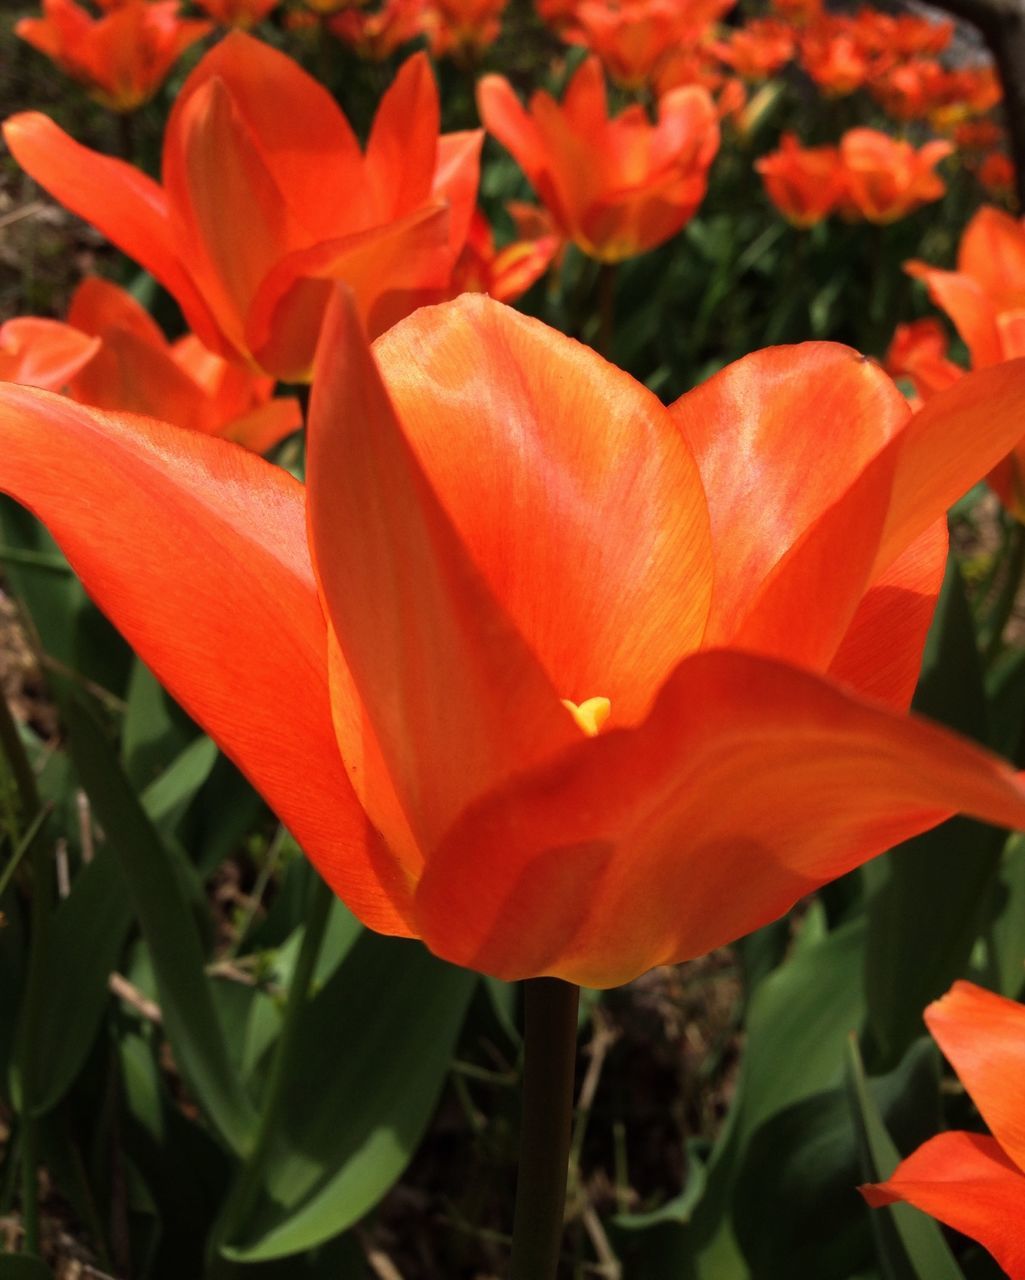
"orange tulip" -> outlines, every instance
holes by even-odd
[[[386,0],[381,8],[373,12],[351,7],[345,9],[328,20],[328,28],[364,59],[380,62],[389,58],[398,48],[416,38],[423,30],[423,0]]]
[[[824,93],[836,97],[851,94],[864,85],[871,74],[871,60],[863,47],[847,29],[835,29],[833,23],[824,23],[815,26],[803,34],[799,46],[799,59],[802,67]]]
[[[950,142],[939,140],[928,142],[918,151],[910,144],[866,127],[848,130],[841,139],[840,154],[846,190],[845,213],[851,217],[861,217],[873,223],[886,224],[905,216],[922,204],[944,196],[946,189],[943,181],[934,171],[935,165],[953,152]]]
[[[948,1131],[929,1140],[899,1164],[887,1182],[861,1187],[862,1194],[873,1208],[897,1202],[908,1203],[984,1245],[1010,1280],[1025,1280],[1025,1101],[1021,1088],[1025,1070],[1025,1006],[964,981],[956,982],[948,994],[929,1006],[924,1017],[931,1034],[953,1066],[993,1135]]]
[[[419,291],[446,286],[467,233],[476,197],[480,132],[440,136],[438,94],[425,54],[416,55],[405,64],[382,100],[364,155],[347,121],[328,93],[289,58],[237,30],[204,57],[180,92],[168,122],[163,151],[163,188],[126,164],[78,146],[47,117],[31,112],[8,120],[4,133],[17,160],[70,209],[92,222],[169,288],[204,345],[227,358],[250,359],[276,377],[294,381],[308,378],[323,311],[334,279],[348,282],[371,331],[380,332],[411,308]]]
[[[95,599],[144,660],[264,794],[337,893],[370,928],[420,937],[442,957],[509,979],[543,973],[602,987],[623,982],[655,965],[700,954],[774,918],[814,887],[961,809],[988,821],[1025,827],[1025,788],[1011,768],[977,747],[906,713],[946,556],[945,510],[1016,438],[1025,401],[1025,365],[1007,365],[967,377],[914,416],[881,370],[849,349],[824,343],[760,352],[727,369],[670,408],[585,346],[477,294],[413,314],[369,348],[341,291],[320,340],[308,431],[308,486],[230,443],[155,423],[122,420],[33,389],[0,385],[0,486],[43,518]]]
[[[67,323],[29,318],[12,320],[0,328],[0,378],[52,390],[62,390],[81,403],[116,412],[137,413],[235,441],[262,453],[302,425],[301,407],[294,398],[272,398],[273,380],[226,361],[205,349],[192,334],[170,344],[145,310],[125,291],[99,278],[88,278],[78,287],[71,301]]]
[[[977,177],[980,184],[991,198],[1009,200],[1014,197],[1016,184],[1016,173],[1014,164],[1008,155],[1002,152],[992,152],[983,159],[977,170]]]
[[[793,56],[795,46],[794,33],[787,24],[777,19],[769,18],[751,21],[732,32],[728,40],[717,42],[714,47],[717,56],[743,78],[749,80],[761,80],[773,75]]]
[[[884,369],[894,378],[906,378],[911,381],[918,396],[924,399],[946,389],[963,376],[963,370],[948,359],[948,340],[940,322],[932,318],[926,318],[898,326],[884,360]]]
[[[222,25],[235,26],[245,30],[264,20],[279,4],[281,0],[196,0],[201,8],[213,19]]]
[[[613,263],[656,247],[680,230],[696,210],[707,189],[707,172],[719,146],[719,127],[714,106],[706,90],[694,87],[672,90],[660,99],[658,124],[652,125],[640,105],[629,107],[616,118],[609,119],[603,74],[598,58],[588,58],[572,77],[561,108],[543,90],[534,94],[527,113],[504,77],[488,75],[478,84],[478,104],[485,127],[511,151],[553,217],[560,232],[593,257]]]
[[[959,246],[957,272],[938,270],[920,261],[906,263],[906,271],[925,282],[932,300],[944,309],[957,328],[968,349],[973,369],[982,369],[1025,355],[1025,223],[995,208],[984,205],[969,222]],[[1009,511],[1025,523],[1025,438],[1021,439],[987,478]]]
[[[581,0],[575,11],[577,26],[575,38],[598,56],[610,76],[623,87],[636,89],[653,84],[668,61],[682,50],[695,48],[702,30],[732,6],[734,0],[714,0],[683,5],[674,0],[644,0],[621,7],[612,6],[604,0]]]
[[[183,51],[213,29],[208,21],[180,19],[178,0],[132,0],[96,18],[71,0],[43,0],[43,18],[21,18],[14,26],[15,34],[43,53],[69,75],[87,87],[97,100],[116,111],[129,112],[144,104],[158,89]]]
[[[474,63],[497,38],[500,32],[501,16],[508,0],[426,0],[423,17],[423,25],[432,54],[437,57],[448,55],[463,63]]]
[[[834,147],[802,147],[792,133],[782,135],[780,149],[757,160],[754,167],[761,174],[767,193],[780,212],[795,226],[808,227],[820,221],[835,209],[844,192],[844,182],[838,149]]]

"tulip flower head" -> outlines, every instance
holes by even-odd
[[[328,20],[329,30],[353,49],[361,58],[376,62],[385,61],[403,45],[415,39],[423,30],[423,0],[387,0],[376,12],[360,8],[348,7]]]
[[[575,11],[576,25],[575,38],[598,56],[611,78],[627,89],[637,89],[655,84],[668,61],[681,52],[693,50],[699,42],[701,32],[732,6],[733,0],[705,0],[700,4],[681,4],[674,0],[642,0],[623,6],[612,5],[603,0],[581,0]]]
[[[168,426],[125,421],[33,389],[0,384],[0,486],[42,517],[90,591],[147,664],[253,781],[334,889],[370,928],[415,937],[451,961],[508,979],[545,974],[603,987],[705,951],[771,920],[814,887],[960,809],[989,821],[1025,827],[1025,789],[1012,769],[973,744],[906,714],[946,557],[945,509],[1016,439],[1025,398],[1025,367],[1015,363],[969,376],[914,415],[884,373],[849,349],[823,343],[756,353],[666,408],[644,387],[571,339],[478,294],[415,312],[368,348],[351,302],[340,290],[329,309],[318,353],[308,422],[308,487],[236,445]]]
[[[932,1138],[901,1162],[888,1181],[861,1187],[862,1194],[873,1208],[905,1201],[983,1245],[1011,1280],[1025,1280],[1025,1233],[1022,1229],[1022,1215],[1025,1210],[1025,1102],[1020,1084],[1025,1073],[1025,1006],[964,981],[958,981],[946,995],[929,1006],[924,1017],[931,1034],[949,1060],[991,1133],[947,1132]]]
[[[70,76],[84,85],[101,104],[120,112],[131,112],[147,101],[158,90],[183,52],[213,29],[208,21],[180,18],[178,0],[131,0],[96,18],[72,0],[43,0],[43,18],[22,18],[14,25],[14,33],[50,58]]]
[[[370,331],[379,332],[417,305],[421,291],[446,287],[465,238],[476,202],[480,132],[439,135],[439,96],[425,54],[406,61],[381,103],[364,152],[331,95],[285,55],[236,30],[204,57],[185,83],[171,113],[164,138],[162,187],[125,163],[82,148],[46,117],[33,112],[15,116],[4,127],[14,157],[53,195],[96,226],[165,285],[206,347],[226,358],[253,363],[274,376],[295,382],[307,379],[332,280],[347,281]]]
[[[512,302],[519,298],[548,270],[560,248],[560,240],[549,228],[536,236],[520,238],[496,250],[492,229],[484,215],[477,209],[463,251],[453,273],[452,298],[463,292],[484,292],[499,302]]]
[[[0,324],[0,380],[61,392],[79,371],[93,359],[100,346],[100,340],[59,321],[34,317],[18,317]]]
[[[954,151],[952,144],[943,140],[928,142],[917,150],[909,143],[872,129],[858,128],[847,131],[840,142],[840,154],[845,184],[844,212],[846,216],[880,224],[896,221],[926,203],[942,197],[946,190],[944,182],[935,171],[935,166]]]
[[[478,86],[478,102],[484,126],[512,153],[552,215],[560,232],[591,256],[605,262],[618,262],[658,246],[682,228],[698,207],[706,191],[708,170],[720,144],[716,110],[707,92],[695,86],[673,90],[660,98],[658,123],[650,124],[642,107],[636,104],[610,120],[603,75],[598,58],[588,58],[573,75],[561,107],[543,90],[532,95],[529,112],[524,110],[508,82],[498,75],[485,76]]]
[[[755,169],[761,174],[767,194],[785,218],[797,227],[808,227],[822,220],[835,209],[844,192],[844,178],[838,150],[833,146],[802,148],[794,134],[782,135],[780,149],[755,161]]]
[[[423,26],[432,54],[437,57],[448,56],[465,65],[473,65],[498,37],[501,25],[501,16],[508,0],[427,0],[423,14]]]

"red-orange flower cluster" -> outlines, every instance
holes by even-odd
[[[468,231],[476,199],[481,134],[476,131],[439,136],[439,97],[425,54],[407,61],[380,103],[365,153],[330,94],[286,56],[240,32],[232,32],[200,62],[177,97],[165,132],[162,187],[126,164],[78,146],[47,117],[32,112],[11,118],[4,133],[15,157],[39,182],[143,265],[176,297],[191,327],[210,349],[230,359],[253,361],[268,372],[290,381],[308,378],[315,344],[332,281],[346,280],[370,329],[378,333],[418,304],[425,291],[446,288]]]
[[[917,150],[910,144],[869,128],[848,130],[837,147],[803,148],[793,135],[783,135],[780,149],[761,158],[754,166],[761,175],[767,192],[782,214],[796,226],[806,227],[837,211],[850,220],[862,219],[881,224],[892,222],[945,193],[944,183],[934,170],[936,164],[954,150],[947,141],[935,140]]]

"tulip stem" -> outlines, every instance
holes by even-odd
[[[525,1052],[521,1144],[514,1220],[510,1280],[555,1280],[562,1239],[573,1103],[579,987],[553,978],[536,978],[524,982],[525,1018]]]
[[[22,1190],[21,1201],[24,1253],[39,1255],[40,1241],[37,1170],[39,1153],[38,1120],[33,1111],[39,1017],[45,1001],[44,987],[50,918],[53,894],[53,870],[48,851],[36,833],[31,843],[30,862],[32,873],[30,913],[30,945],[24,999],[20,1020],[17,1077],[19,1099]],[[5,697],[0,694],[0,749],[13,778],[18,804],[17,828],[22,833],[29,832],[41,809],[36,779],[17,725]]]
[[[615,289],[617,273],[617,264],[603,262],[599,267],[598,287],[599,324],[597,350],[607,359],[611,360],[615,325]]]

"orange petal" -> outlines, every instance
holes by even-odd
[[[969,350],[973,367],[977,369],[987,367],[1000,361],[1003,355],[997,324],[997,310],[994,298],[987,294],[973,278],[961,273],[936,270],[918,262],[905,263],[905,271],[925,283],[932,301],[946,312],[955,325]]]
[[[223,81],[214,77],[190,95],[176,118],[174,131],[168,130],[164,156],[164,180],[180,241],[189,246],[191,273],[202,282],[203,292],[222,330],[241,354],[246,352],[245,325],[249,307],[263,279],[284,253],[301,244],[293,216],[253,133]]]
[[[68,322],[86,333],[101,336],[108,330],[115,328],[132,332],[152,346],[164,348],[168,346],[164,334],[145,308],[127,291],[100,277],[92,276],[83,280],[72,295],[67,315]]]
[[[178,145],[177,134],[184,128],[189,99],[214,79],[221,80],[273,180],[288,202],[294,216],[307,228],[310,240],[338,236],[340,227],[356,229],[364,205],[363,154],[351,127],[330,93],[289,57],[264,42],[242,32],[233,31],[206,54],[188,78],[173,106],[166,131],[167,146]]]
[[[830,677],[865,696],[878,699],[900,711],[909,708],[921,669],[921,658],[943,579],[948,549],[947,520],[942,517],[926,529],[872,584],[862,600],[827,671]]]
[[[965,981],[958,981],[946,995],[929,1006],[924,1015],[930,1032],[950,1061],[993,1135],[1010,1158],[1015,1161],[1025,1180],[1025,1100],[1021,1087],[1025,1072],[1025,1006]]]
[[[303,425],[302,408],[296,399],[288,397],[274,399],[256,407],[218,427],[217,434],[225,438],[236,442],[257,453],[265,453],[289,435],[301,429]]]
[[[443,135],[438,139],[437,162],[433,178],[433,193],[436,198],[446,198],[449,203],[450,246],[454,257],[466,242],[475,208],[480,175],[480,153],[484,135],[480,129]]]
[[[112,416],[42,392],[0,385],[0,488],[33,510],[53,533],[93,598],[177,699],[214,738],[263,794],[336,891],[368,925],[386,932],[407,934],[408,905],[393,863],[381,854],[347,780],[332,728],[327,679],[327,633],[309,562],[302,487],[286,473],[233,444],[140,418]]]
[[[485,75],[477,84],[477,103],[480,116],[486,128],[513,156],[533,186],[537,189],[539,179],[546,167],[546,159],[537,125],[521,104],[510,84],[503,76]]]
[[[211,349],[222,350],[225,343],[207,305],[178,256],[164,193],[155,182],[125,162],[102,155],[76,143],[53,122],[37,112],[13,116],[4,125],[4,136],[16,160],[41,185],[70,210],[94,225],[126,254],[149,271],[176,297],[190,324]]]
[[[414,314],[374,345],[382,373],[404,433],[442,505],[502,609],[538,656],[559,696],[579,704],[596,695],[611,699],[613,724],[632,723],[645,714],[660,685],[682,656],[696,648],[705,625],[713,573],[705,497],[693,458],[663,406],[651,393],[590,349],[479,294]]]
[[[267,275],[250,309],[246,340],[262,366],[286,381],[308,381],[325,311],[335,282],[342,281],[350,290],[363,323],[375,335],[419,305],[417,292],[447,283],[451,262],[448,207],[428,203],[405,217],[344,238],[328,241],[284,256]]]
[[[862,1194],[873,1208],[903,1200],[984,1245],[1011,1280],[1025,1280],[1025,1234],[1021,1225],[1025,1217],[1025,1175],[1010,1161],[997,1142],[985,1136],[952,1131],[932,1138],[900,1164],[888,1182],[861,1187]]]
[[[60,390],[95,357],[100,347],[100,341],[72,325],[49,319],[33,317],[17,317],[0,325],[0,381],[7,381],[49,390]]]
[[[429,198],[434,177],[440,124],[440,104],[431,66],[426,54],[421,51],[408,58],[381,99],[368,140],[366,155],[366,181],[372,186],[377,221],[387,221],[409,213]]]
[[[877,571],[885,568],[914,540],[1020,441],[1025,413],[1025,360],[1019,359],[967,375],[928,400],[918,412],[912,415],[895,446],[898,454],[889,511],[877,558]]]
[[[545,973],[597,987],[618,985],[659,964],[680,962],[728,942],[778,917],[801,896],[958,810],[1001,825],[1025,827],[1025,788],[1006,764],[948,731],[857,699],[820,677],[753,655],[717,650],[686,658],[666,684],[649,718],[635,730],[610,730],[576,744],[556,761],[519,777],[469,808],[428,860],[416,899],[417,921],[427,945],[447,959],[508,979]]]
[[[1025,229],[1019,221],[1007,213],[992,206],[983,206],[970,220],[961,239],[958,252],[958,271],[970,276],[986,292],[997,298],[1014,291],[1025,292]]]
[[[910,415],[904,399],[879,368],[850,349],[831,343],[811,343],[760,351],[733,364],[671,406],[670,412],[693,448],[708,497],[716,568],[712,607],[705,645],[728,643],[742,631],[750,611],[773,572],[848,491],[865,468],[897,433]],[[838,574],[835,567],[860,548],[847,546],[836,555],[828,586],[835,591],[849,585],[859,600],[867,584],[857,575]],[[789,629],[797,640],[804,629],[804,616],[798,628],[792,621]],[[842,628],[849,622],[849,604],[840,608]],[[877,496],[869,487],[863,496],[870,505]],[[828,621],[823,610],[817,610],[823,625]],[[871,539],[872,555],[879,531]]]
[[[532,652],[491,595],[411,449],[360,328],[350,297],[340,288],[329,309],[318,354],[308,431],[310,539],[326,611],[398,796],[422,849],[429,847],[470,798],[574,739],[579,733]],[[335,716],[345,763],[364,758],[362,740],[351,741],[352,719]]]

